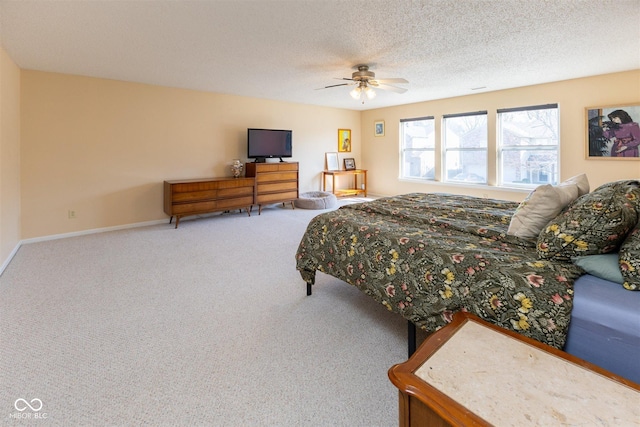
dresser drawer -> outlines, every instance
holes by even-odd
[[[254,191],[253,186],[249,186],[251,187],[246,187],[224,188],[217,191],[217,198],[232,198],[246,196],[252,196]]]
[[[290,190],[297,190],[298,186],[296,181],[286,181],[284,182],[278,182],[261,184],[258,188],[258,194],[261,194],[271,192],[280,192]]]
[[[258,194],[256,203],[260,204],[269,203],[274,203],[283,201],[294,200],[298,198],[298,191],[288,191],[290,192],[285,192],[266,194]]]
[[[273,172],[275,173],[259,174],[257,175],[256,180],[259,183],[273,181],[282,181],[286,180],[297,181],[298,173],[296,172]]]
[[[250,207],[253,203],[253,195],[248,196],[229,199],[221,199],[217,201],[217,210],[236,208],[241,208]]]
[[[218,188],[218,181],[201,181],[199,182],[189,182],[174,184],[171,185],[172,191],[174,193],[188,192],[201,191],[214,190]]]
[[[298,163],[282,163],[277,165],[278,167],[278,171],[298,171]]]
[[[216,210],[217,206],[217,201],[205,201],[207,202],[194,203],[190,203],[174,204],[172,207],[172,215],[183,215],[185,214],[210,212]]]
[[[249,178],[239,178],[231,179],[224,181],[219,181],[217,188],[222,189],[234,188],[247,187],[253,188],[255,180],[252,176]]]
[[[218,190],[206,190],[202,191],[178,192],[173,193],[172,202],[177,203],[199,201],[204,201],[214,199],[217,197]]]

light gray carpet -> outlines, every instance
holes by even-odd
[[[295,267],[295,252],[309,219],[322,212],[276,206],[263,209],[262,215],[226,214],[194,220],[185,217],[177,230],[166,224],[23,245],[0,279],[0,425],[94,426],[113,425],[193,426],[393,426],[398,424],[397,389],[388,381],[387,372],[392,365],[406,360],[406,322],[350,285],[320,273],[312,296],[306,296],[306,287]],[[42,401],[42,410],[20,412],[13,406],[18,399]]]

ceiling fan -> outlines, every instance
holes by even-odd
[[[409,83],[406,79],[402,78],[375,79],[375,72],[369,71],[369,65],[357,65],[356,67],[358,71],[352,73],[352,78],[340,78],[340,80],[352,81],[349,83],[344,83],[326,86],[318,89],[324,89],[342,86],[356,85],[356,87],[349,94],[355,99],[360,99],[363,94],[369,99],[372,99],[377,95],[373,88],[377,88],[385,90],[389,90],[398,93],[403,93],[407,91],[407,89],[392,85],[388,83]]]

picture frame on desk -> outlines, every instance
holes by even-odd
[[[344,161],[344,166],[345,170],[354,170],[356,169],[355,160],[354,158],[345,158]]]
[[[341,169],[339,168],[338,153],[336,152],[327,152],[326,154],[325,152],[326,162],[326,170],[333,171]]]

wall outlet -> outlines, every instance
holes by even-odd
[[[75,219],[77,218],[76,211],[74,210],[69,210],[68,213],[68,218],[71,219]]]

